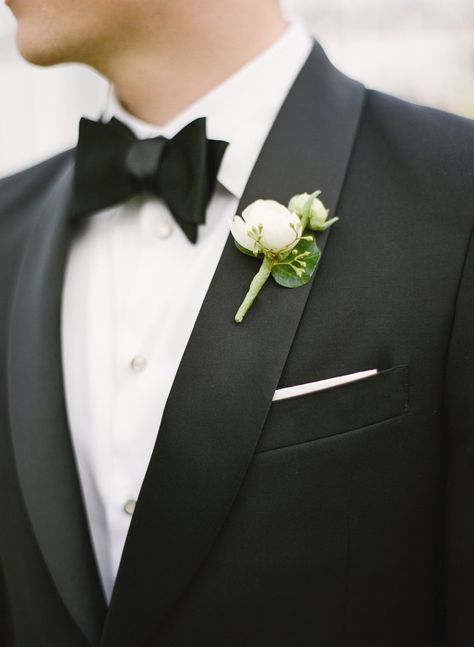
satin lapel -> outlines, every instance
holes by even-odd
[[[105,615],[105,605],[91,546],[70,439],[64,396],[60,339],[60,309],[63,273],[70,233],[68,218],[72,200],[72,159],[67,160],[64,171],[48,194],[35,208],[38,213],[26,247],[13,301],[8,360],[8,385],[11,431],[18,474],[26,505],[40,549],[59,593],[71,615],[91,643],[97,644]]]
[[[141,645],[152,633],[184,591],[208,553],[227,516],[244,478],[312,285],[292,290],[279,287],[270,279],[241,326],[233,323],[233,317],[258,266],[258,262],[237,252],[229,236],[189,341],[168,399],[155,447],[130,528],[101,644],[106,647]],[[335,211],[358,125],[364,93],[363,87],[345,77],[332,67],[319,46],[315,46],[279,114],[252,173],[239,207],[239,212],[254,199],[265,197],[287,202],[293,194],[322,188],[325,202]],[[326,234],[318,238],[323,248]]]

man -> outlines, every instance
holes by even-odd
[[[78,146],[0,183],[1,412],[1,644],[10,647],[111,647],[254,646],[465,647],[474,641],[474,447],[473,348],[474,252],[473,241],[474,124],[464,119],[408,104],[365,88],[336,71],[299,24],[286,25],[275,0],[173,0],[81,0],[77,2],[9,0],[18,22],[18,45],[26,59],[44,65],[76,60],[93,66],[112,81],[113,93],[100,123],[82,122]],[[233,317],[259,264],[235,248],[227,220],[260,197],[287,204],[293,195],[317,190],[339,222],[316,238],[323,256],[310,284],[289,290],[269,281],[240,325]],[[187,146],[176,172],[187,177],[177,190],[161,170]],[[205,222],[197,208],[181,208],[204,191]]]

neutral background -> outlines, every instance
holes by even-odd
[[[435,106],[474,118],[474,0],[283,0],[287,14],[299,14],[325,48],[332,61],[343,71],[366,84],[416,102]],[[79,118],[82,114],[94,118],[99,115],[107,93],[107,83],[91,70],[74,65],[65,65],[47,69],[40,69],[25,63],[16,52],[14,43],[15,27],[13,18],[4,4],[0,7],[0,177],[44,158],[75,143]]]

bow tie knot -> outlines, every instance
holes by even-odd
[[[76,153],[75,180],[75,218],[86,216],[95,211],[109,207],[142,193],[152,194],[162,198],[187,237],[192,243],[196,242],[198,225],[205,223],[206,209],[215,186],[218,170],[228,143],[220,140],[207,140],[206,135],[206,118],[199,118],[187,125],[171,139],[161,136],[142,140],[138,139],[126,125],[114,118],[107,123],[92,121],[84,118],[80,120],[79,137]]]
[[[131,177],[135,178],[137,185],[137,192],[141,190],[144,192],[155,193],[159,190],[157,185],[158,181],[158,169],[166,144],[166,139],[160,136],[152,139],[138,140],[132,143],[128,152],[125,158],[125,167]]]

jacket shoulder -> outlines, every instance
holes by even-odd
[[[446,214],[456,215],[456,229],[464,230],[463,236],[471,234],[474,218],[474,121],[441,110],[414,104],[374,90],[367,90],[365,107],[360,126],[355,156],[365,176],[369,178],[384,176],[393,195],[404,196],[419,207],[417,217],[426,220],[426,227],[432,227],[434,222],[444,222],[447,229],[452,228],[453,222]],[[446,229],[445,235],[451,233]]]
[[[4,213],[9,212],[13,209],[16,211],[21,210],[39,195],[49,188],[65,169],[75,153],[75,149],[68,149],[57,154],[39,163],[6,177],[0,179],[0,218]]]
[[[474,171],[474,120],[438,109],[415,104],[375,90],[367,90],[367,99],[363,126],[373,130],[377,137],[383,136],[387,146],[387,154],[402,147],[414,162],[430,162],[435,165],[442,164],[446,172],[453,171],[457,172],[462,168],[473,177]]]

